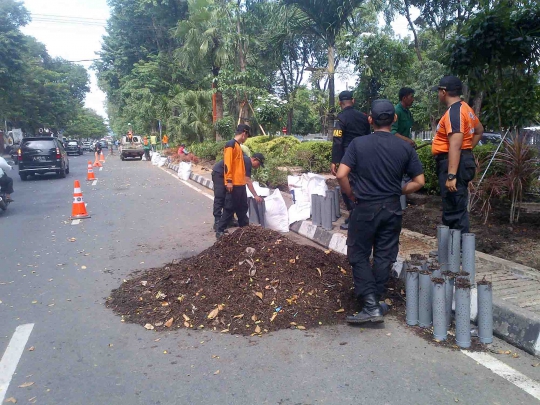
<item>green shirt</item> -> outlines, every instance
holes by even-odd
[[[399,133],[399,134],[411,139],[411,129],[414,121],[411,113],[409,109],[404,108],[400,101],[395,107],[395,112],[397,116],[397,121],[392,124],[391,130],[393,134]]]

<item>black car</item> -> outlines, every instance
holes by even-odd
[[[494,144],[498,145],[502,140],[502,137],[500,133],[498,133],[484,132],[478,145]]]
[[[69,161],[68,156],[62,144],[57,138],[51,137],[29,137],[22,140],[18,153],[19,173],[21,180],[27,180],[28,175],[43,174],[50,172],[56,172],[59,178],[65,178],[69,171]]]
[[[67,155],[72,154],[83,155],[83,150],[81,145],[78,141],[74,140],[69,140],[64,142]]]

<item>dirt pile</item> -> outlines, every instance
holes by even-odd
[[[258,335],[285,328],[303,329],[342,321],[347,314],[357,310],[352,291],[352,273],[346,257],[333,252],[296,244],[277,232],[255,227],[245,227],[223,237],[210,248],[196,256],[158,268],[149,270],[125,282],[117,289],[112,291],[106,305],[123,317],[123,321],[141,324],[148,329],[187,328],[209,328],[231,334]]]

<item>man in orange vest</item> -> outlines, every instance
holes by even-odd
[[[457,229],[464,233],[469,233],[468,196],[468,184],[474,178],[476,171],[475,159],[472,151],[481,139],[484,130],[481,123],[471,107],[461,100],[462,88],[462,83],[460,79],[454,76],[444,76],[433,90],[437,91],[440,102],[449,108],[438,123],[436,135],[432,144],[432,153],[435,157],[437,165],[436,166],[443,206],[442,223],[453,229]]]
[[[162,142],[164,150],[165,149],[169,148],[168,142],[169,140],[167,135],[165,135],[167,134],[163,135]]]
[[[149,161],[150,159],[150,143],[147,136],[145,136],[143,140],[144,149],[145,155],[146,160]]]

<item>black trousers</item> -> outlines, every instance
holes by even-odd
[[[376,294],[382,296],[386,291],[386,284],[389,278],[392,265],[396,260],[399,250],[399,240],[402,224],[402,211],[399,198],[397,197],[386,202],[370,203],[359,203],[353,211],[349,221],[347,244],[347,253],[349,261],[353,269],[354,288],[356,297],[360,298],[368,294]],[[370,257],[373,250],[373,266],[370,262]]]
[[[220,220],[223,214],[223,210],[225,203],[226,193],[226,188],[224,184],[224,179],[223,175],[212,171],[212,178],[214,189],[214,193],[213,214],[215,219],[215,223],[219,223]]]
[[[436,166],[442,200],[443,209],[442,220],[443,224],[449,226],[450,229],[457,229],[464,233],[468,233],[470,229],[468,206],[469,197],[468,186],[471,180],[473,180],[476,172],[476,165],[473,153],[469,150],[462,150],[456,178],[457,180],[456,184],[457,192],[449,192],[445,186],[448,174],[448,158],[447,154],[437,155],[436,160]]]
[[[233,218],[234,214],[236,214],[240,228],[249,225],[249,222],[247,214],[248,210],[248,203],[246,187],[245,185],[242,186],[233,186],[233,189],[231,193],[227,192],[225,198],[223,214],[220,220],[217,231],[220,232],[224,232],[228,224]]]
[[[3,193],[7,194],[11,194],[14,192],[13,187],[13,179],[6,174],[4,173],[0,178],[0,191]]]

